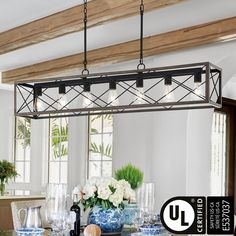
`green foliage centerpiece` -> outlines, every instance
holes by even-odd
[[[141,186],[142,182],[143,184],[143,179],[144,175],[142,171],[136,167],[131,164],[129,164],[115,171],[115,177],[117,180],[121,180],[123,179],[127,181],[128,181],[131,186],[131,188],[135,190],[136,189]]]
[[[18,175],[15,169],[15,165],[5,160],[2,161],[0,161],[0,193],[2,197],[4,194],[5,188],[5,184],[7,184],[9,180],[17,176]]]

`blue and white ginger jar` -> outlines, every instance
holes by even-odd
[[[95,224],[99,226],[101,229],[103,234],[104,233],[121,233],[124,224],[123,221],[123,209],[117,208],[109,208],[107,209],[101,206],[94,206],[90,211],[88,217],[88,224]]]

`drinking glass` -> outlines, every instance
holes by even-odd
[[[49,223],[51,226],[54,234],[58,235],[62,235],[65,230],[66,230],[67,226],[66,219],[67,221],[68,212],[66,208],[67,189],[67,185],[65,184],[49,184],[47,189],[46,202],[46,218]]]
[[[140,208],[143,212],[148,213],[153,213],[154,211],[155,199],[154,195],[155,187],[154,183],[143,183],[141,187],[137,190],[137,201]]]
[[[137,231],[139,231],[140,225],[141,227],[144,223],[144,215],[143,211],[140,210],[136,212],[135,215],[133,222],[133,224]]]

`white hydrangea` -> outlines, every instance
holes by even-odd
[[[128,200],[132,202],[135,202],[136,200],[136,195],[134,190],[130,188],[126,188],[124,194],[124,199]]]
[[[83,197],[82,186],[79,185],[75,187],[74,188],[72,192],[72,198],[74,201],[74,196],[77,195],[79,202]]]
[[[112,202],[115,207],[117,207],[122,203],[123,199],[123,192],[116,190],[114,194],[112,194],[109,198],[110,202]]]
[[[105,200],[108,200],[109,198],[112,193],[112,191],[111,191],[109,186],[110,185],[102,184],[98,186],[98,192],[97,190],[98,195],[98,198]]]
[[[123,179],[124,180],[119,180],[119,184],[122,186],[124,193],[124,199],[134,202],[136,200],[135,197],[135,192],[131,187],[130,183],[127,181]]]
[[[82,191],[83,193],[83,199],[87,200],[88,199],[95,196],[95,191],[96,193],[97,189],[95,185],[87,184],[86,184]]]
[[[80,197],[80,199],[87,200],[92,197],[96,197],[103,200],[107,200],[111,202],[115,207],[119,207],[121,203],[125,200],[134,201],[135,199],[135,193],[132,189],[130,185],[126,180],[122,180],[118,181],[116,179],[112,178],[102,177],[103,178],[94,177],[87,181],[87,182],[83,189],[82,189],[78,187],[73,190],[78,193]]]

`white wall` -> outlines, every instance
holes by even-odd
[[[0,160],[1,160],[5,159],[13,161],[13,148],[14,128],[14,122],[13,103],[13,99],[12,92],[8,91],[0,90]]]
[[[114,115],[114,129],[113,146],[113,168],[114,170],[129,163],[133,164],[140,168],[145,174],[145,181],[151,181],[151,177],[150,165],[152,158],[153,139],[152,124],[152,116],[148,113],[141,113],[137,114],[124,114]]]

